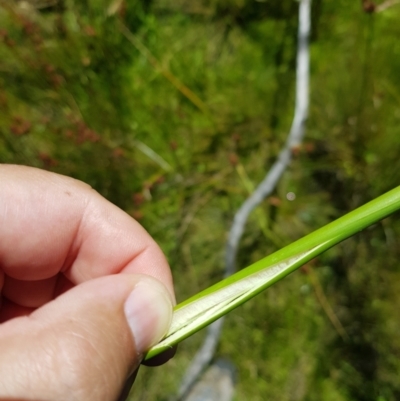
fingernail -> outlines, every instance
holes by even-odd
[[[172,319],[172,304],[166,289],[162,288],[162,285],[156,282],[141,281],[136,285],[126,301],[124,307],[124,311],[135,342],[137,353],[143,353],[156,344],[164,337],[168,330]]]

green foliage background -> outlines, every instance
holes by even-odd
[[[298,3],[292,0],[190,0],[117,1],[93,0],[42,1],[21,9],[12,1],[0,1],[0,162],[31,165],[82,179],[141,222],[160,244],[171,263],[178,302],[222,278],[225,242],[235,211],[273,163],[287,135],[293,115],[297,16]],[[301,272],[297,272],[229,315],[217,355],[230,359],[238,369],[236,400],[259,400],[394,401],[400,399],[400,268],[400,221],[397,214],[331,250]],[[296,156],[271,199],[267,199],[252,215],[243,238],[238,265],[245,266],[399,184],[400,178],[400,5],[375,14],[366,14],[359,3],[340,0],[314,0],[311,52],[311,105],[305,143],[293,152]],[[202,339],[202,332],[182,344],[176,357],[163,368],[142,368],[131,398],[138,400],[167,400],[173,393]],[[319,288],[346,331],[348,338],[342,338],[333,326],[322,304]],[[294,202],[286,199],[288,191],[297,194]]]

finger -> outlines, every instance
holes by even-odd
[[[43,305],[53,299],[57,280],[57,276],[42,280],[30,281],[22,281],[6,276],[4,280],[2,295],[11,301],[25,307],[35,308]]]
[[[32,313],[39,305],[35,305],[35,307],[22,306],[18,303],[13,302],[8,299],[4,297],[0,297],[0,323],[4,322],[10,319],[21,316],[26,316]],[[59,275],[57,282],[55,286],[53,294],[54,298],[60,295],[74,287],[73,283],[71,283],[64,275]],[[39,294],[38,298],[44,300],[43,296]],[[27,282],[30,283],[36,283],[34,282]],[[13,298],[12,296],[9,298]]]
[[[147,274],[163,282],[173,296],[172,280],[168,264],[161,250],[145,230],[132,218],[106,200],[84,183],[70,178],[32,168],[21,166],[0,165],[0,185],[2,189],[0,193],[0,266],[6,275],[21,281],[34,280],[44,280],[54,276],[63,271],[70,281],[76,284],[98,277],[121,272]]]
[[[121,392],[125,382],[134,370],[138,368],[143,352],[159,341],[168,329],[172,314],[172,304],[170,295],[163,285],[148,276],[136,275],[113,275],[92,280],[77,286],[37,310],[27,317],[13,319],[3,324],[0,331],[0,399],[36,399],[90,401],[115,400]]]
[[[34,310],[34,308],[25,307],[8,300],[8,299],[4,298],[0,298],[0,323],[6,322],[6,321],[17,317],[30,315]]]

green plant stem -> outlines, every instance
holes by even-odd
[[[246,268],[193,296],[175,307],[172,324],[165,338],[158,344],[149,350],[144,359],[149,359],[175,345],[253,297],[268,287],[285,277],[304,264],[328,249],[400,209],[400,186],[304,237],[253,264]]]

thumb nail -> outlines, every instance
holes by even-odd
[[[125,315],[135,341],[136,351],[139,353],[143,353],[162,339],[169,329],[172,317],[172,304],[166,289],[159,283],[155,281],[148,282],[143,280],[136,284],[126,301],[124,307]]]

